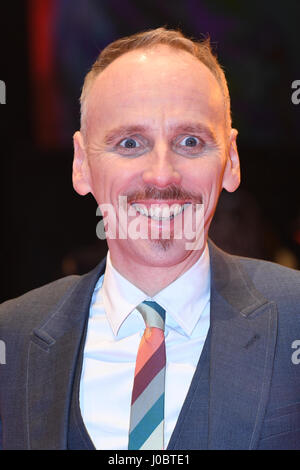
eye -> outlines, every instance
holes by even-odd
[[[187,157],[195,157],[200,156],[205,148],[205,142],[199,137],[198,137],[191,135],[184,135],[186,136],[181,135],[176,139],[174,143],[174,147],[173,147],[175,151],[176,152]]]
[[[119,154],[128,157],[137,157],[143,154],[146,150],[148,146],[148,143],[146,139],[142,136],[138,135],[139,136],[133,136],[124,138],[117,143],[115,147],[115,151]]]
[[[179,144],[184,146],[191,147],[196,147],[200,142],[200,141],[197,137],[191,136],[187,136],[179,142]]]
[[[140,144],[135,139],[131,138],[125,138],[118,144],[122,147],[128,149],[132,149],[140,147]]]

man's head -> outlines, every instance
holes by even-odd
[[[153,227],[164,233],[165,225],[171,226],[171,237],[170,241],[146,239],[107,239],[112,257],[128,264],[133,258],[139,265],[158,267],[170,267],[184,263],[199,256],[186,250],[186,239],[175,239],[172,228],[178,218],[193,211],[194,205],[203,203],[205,239],[222,188],[232,192],[238,187],[240,179],[239,162],[236,146],[236,131],[231,129],[229,95],[223,71],[210,51],[208,41],[198,45],[185,38],[179,33],[162,28],[118,41],[103,51],[86,78],[81,98],[82,108],[82,129],[74,135],[74,147],[73,184],[79,194],[92,193],[99,205],[111,204],[119,217],[119,196],[126,196],[130,209],[129,222],[140,224],[141,231]],[[157,206],[157,213],[151,212],[150,207],[155,203],[159,206],[164,203],[170,206],[176,203],[180,206],[179,215],[165,213]],[[150,37],[156,41],[150,45]],[[165,40],[173,38],[171,43]],[[132,47],[138,41],[139,46]]]
[[[97,76],[111,63],[116,59],[125,53],[139,49],[149,49],[161,44],[167,45],[175,49],[188,52],[209,68],[218,82],[224,99],[224,114],[226,130],[230,132],[231,126],[231,114],[230,97],[224,72],[217,59],[212,52],[209,39],[208,38],[200,42],[187,38],[179,31],[162,28],[152,30],[135,34],[131,36],[122,38],[111,43],[102,51],[85,77],[80,99],[81,107],[81,131],[84,133],[86,129],[86,119],[87,98],[90,90]]]

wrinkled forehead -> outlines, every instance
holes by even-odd
[[[186,51],[176,50],[167,46],[158,46],[152,49],[132,51],[123,55],[111,63],[102,73],[97,76],[88,93],[86,107],[86,126],[88,131],[105,124],[110,120],[120,125],[126,117],[133,119],[141,117],[162,116],[166,119],[175,119],[183,114],[199,114],[199,118],[213,120],[215,125],[224,124],[224,99],[219,84],[210,70],[201,62]]]

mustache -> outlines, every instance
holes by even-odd
[[[171,185],[167,187],[162,189],[154,186],[146,186],[145,188],[125,194],[127,197],[127,201],[129,204],[135,201],[140,200],[179,200],[187,200],[193,203],[202,204],[203,202],[203,198],[201,193],[198,193],[187,191],[175,185]]]

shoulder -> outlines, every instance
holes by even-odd
[[[241,271],[250,278],[256,289],[262,293],[267,298],[274,301],[294,305],[299,311],[300,299],[300,271],[293,269],[268,261],[241,257],[230,255],[232,259],[236,262]]]
[[[300,271],[286,267],[273,262],[234,255],[227,253],[218,247],[209,239],[210,256],[211,258],[212,276],[215,284],[219,286],[219,291],[229,290],[231,296],[246,295],[247,292],[250,296],[264,299],[276,303],[280,310],[289,310],[300,313]]]
[[[30,291],[16,298],[6,301],[0,305],[0,327],[10,323],[14,323],[14,319],[18,318],[21,313],[23,316],[22,321],[33,319],[41,318],[63,299],[71,293],[81,278],[81,276],[75,275],[62,278],[43,286]]]
[[[38,288],[30,291],[19,297],[6,301],[0,305],[0,326],[1,336],[4,332],[21,335],[24,334],[47,319],[51,313],[58,310],[63,311],[66,305],[74,309],[84,302],[88,303],[92,296],[95,286],[100,275],[104,273],[106,264],[106,258],[104,258],[93,270],[83,275],[74,275],[65,277]]]

